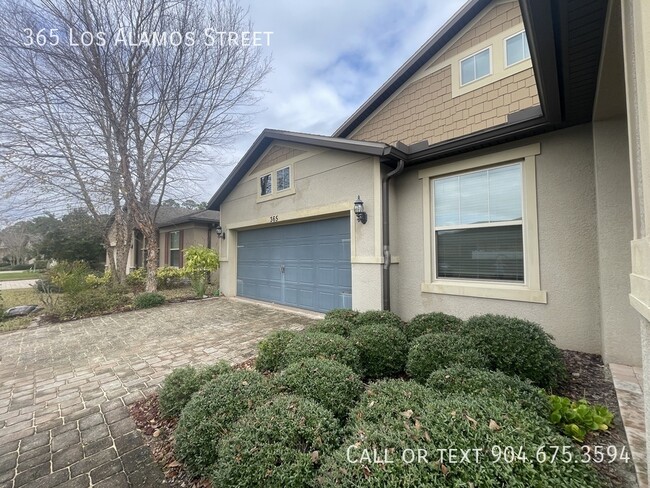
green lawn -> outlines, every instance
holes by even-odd
[[[3,290],[0,294],[2,297],[2,301],[3,307],[7,309],[15,306],[24,305],[40,305],[39,297],[37,292],[31,288],[29,289]],[[7,332],[23,328],[30,324],[34,317],[34,315],[23,317],[18,317],[5,320],[0,322],[0,332]]]
[[[12,272],[0,272],[0,281],[26,280],[33,279],[38,279],[42,276],[40,272],[23,271],[14,271]]]

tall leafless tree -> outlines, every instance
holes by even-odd
[[[114,216],[113,234],[106,233],[106,246],[115,246],[116,275],[123,278],[133,224],[141,230],[147,241],[147,290],[156,290],[155,273],[160,256],[155,214],[166,195],[202,178],[203,165],[215,162],[215,151],[229,144],[244,128],[259,94],[257,90],[270,65],[262,46],[265,37],[240,34],[253,31],[247,12],[234,0],[0,0],[0,163],[5,169],[5,182],[14,193],[37,187],[44,198],[81,200],[95,218],[108,211]]]

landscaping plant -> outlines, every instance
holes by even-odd
[[[359,315],[358,311],[347,309],[333,309],[325,314],[325,320],[335,319],[339,320],[343,320],[347,322],[353,322],[355,318]]]
[[[346,436],[333,455],[325,457],[315,485],[321,487],[433,487],[537,487],[590,488],[602,486],[593,467],[581,462],[581,453],[567,438],[556,431],[550,423],[533,412],[501,398],[484,395],[449,394],[445,395],[411,381],[383,380],[370,385],[351,414]],[[549,461],[556,449],[575,460],[570,463]],[[469,462],[459,462],[462,448],[469,452]],[[454,462],[448,449],[456,449]],[[426,462],[417,455],[425,455]],[[381,462],[373,462],[377,455]]]
[[[351,323],[343,319],[329,318],[316,322],[307,329],[312,332],[319,332],[336,334],[345,337],[347,337],[349,334]]]
[[[421,383],[425,383],[433,371],[446,368],[455,364],[461,364],[466,366],[482,368],[488,366],[487,358],[475,349],[471,340],[459,334],[436,333],[438,334],[425,334],[415,339],[411,345],[407,358],[406,371],[408,375]]]
[[[281,390],[315,401],[332,412],[337,418],[345,418],[362,393],[364,386],[359,377],[352,369],[341,363],[332,360],[316,358],[306,358],[291,364],[277,376],[276,381]]]
[[[218,454],[216,462],[211,470],[211,479],[213,487],[273,487],[302,488],[312,486],[318,469],[323,459],[337,447],[340,426],[330,411],[313,401],[295,396],[279,395],[266,404],[242,417],[221,440],[217,447]]]
[[[287,365],[305,358],[311,357],[329,359],[335,360],[347,365],[355,371],[360,371],[360,365],[359,354],[351,342],[338,335],[318,332],[308,332],[297,335],[288,343],[284,352],[284,360]]]
[[[198,391],[207,383],[219,375],[225,373],[232,371],[230,365],[224,361],[220,361],[210,366],[198,369],[194,367],[190,366],[174,369],[165,379],[162,385],[159,396],[159,402],[161,413],[166,417],[178,417],[185,406],[189,401],[194,393]]]
[[[550,395],[549,400],[551,412],[549,418],[551,422],[561,428],[564,433],[576,441],[582,443],[589,432],[594,431],[603,431],[608,429],[612,424],[614,416],[605,406],[599,405],[592,405],[586,400],[573,401],[568,398],[554,395]]]
[[[552,337],[548,334],[536,323],[511,317],[496,315],[483,315],[470,318],[463,326],[463,333],[471,338],[475,348],[488,358],[490,368],[531,380],[535,385],[547,389],[556,387],[566,374],[565,366],[561,352],[552,342]]]
[[[350,336],[350,340],[359,353],[361,364],[361,372],[364,377],[370,379],[375,379],[397,375],[403,373],[408,353],[408,343],[405,335],[400,329],[391,325],[375,324],[361,326],[353,331]]]
[[[151,308],[159,306],[164,304],[166,300],[164,296],[158,293],[149,292],[145,292],[138,295],[133,299],[133,305],[135,309],[140,309]]]
[[[258,355],[255,362],[256,369],[261,372],[270,371],[278,371],[287,365],[284,355],[285,350],[288,344],[298,333],[287,330],[280,330],[271,333],[263,340],[258,344]]]
[[[190,280],[192,287],[199,298],[205,295],[210,273],[218,269],[220,264],[218,253],[212,249],[201,246],[191,246],[184,251],[185,260],[185,264],[183,268],[183,272]]]
[[[175,451],[179,459],[183,461],[189,473],[193,476],[207,476],[210,472],[209,468],[217,460],[217,446],[222,436],[226,435],[236,420],[241,416],[266,402],[273,394],[269,381],[257,371],[233,371],[219,375],[207,384],[199,394],[193,395],[181,413],[175,435]]]
[[[353,318],[353,323],[357,328],[365,325],[376,324],[391,325],[400,328],[402,325],[402,321],[400,317],[391,311],[379,310],[373,310],[360,313]]]
[[[472,395],[483,395],[502,398],[507,401],[517,403],[524,408],[530,409],[546,419],[550,411],[548,397],[543,390],[532,385],[529,381],[525,381],[498,371],[491,371],[484,369],[470,367],[463,365],[455,365],[448,368],[432,372],[426,383],[427,386],[443,394],[465,393]]]
[[[458,333],[463,323],[458,317],[438,312],[424,314],[418,315],[408,322],[404,328],[407,337],[410,341],[422,335],[429,333],[438,333],[443,332],[454,333]]]

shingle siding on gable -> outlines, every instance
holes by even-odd
[[[253,170],[253,172],[258,172],[267,168],[273,167],[275,165],[282,162],[305,153],[306,151],[284,146],[276,145],[271,148],[267,153],[257,164]]]
[[[527,69],[482,87],[452,98],[452,85],[451,66],[447,66],[407,85],[396,97],[385,105],[349,137],[353,139],[391,143],[400,141],[406,144],[412,144],[425,140],[432,144],[459,137],[506,123],[509,114],[540,104],[539,100],[533,70]],[[434,63],[438,66],[453,57],[522,22],[520,10],[517,1],[495,6],[482,17],[475,26],[471,28],[450,46]],[[495,45],[492,49],[502,49],[502,45]]]

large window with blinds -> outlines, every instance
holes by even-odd
[[[508,164],[432,179],[433,241],[436,278],[525,283],[522,161]]]

